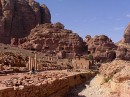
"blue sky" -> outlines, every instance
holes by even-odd
[[[108,36],[115,42],[119,41],[123,36],[124,31],[130,21],[130,0],[35,0],[42,4],[42,3],[47,5],[51,12],[52,18],[52,23],[59,22],[63,23],[64,24],[66,29],[70,29],[77,33],[82,37],[84,38],[86,35],[90,35],[92,36],[97,35],[101,35],[103,34]]]

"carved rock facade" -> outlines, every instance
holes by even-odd
[[[46,24],[38,25],[33,29],[31,31],[30,35],[22,40],[24,40],[25,41],[21,44],[21,39],[20,41],[19,39],[19,45],[20,43],[19,47],[30,50],[34,50],[39,51],[44,53],[48,53],[49,55],[53,54],[54,55],[56,54],[60,56],[64,56],[65,58],[65,56],[69,58],[70,57],[76,56],[76,54],[81,54],[83,52],[84,48],[84,44],[83,40],[78,34],[74,33],[70,30],[64,29],[64,25],[60,23],[51,24],[49,23],[44,23]]]

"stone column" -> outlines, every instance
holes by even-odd
[[[33,59],[31,57],[31,69],[32,71],[33,63]]]
[[[35,53],[34,62],[34,67],[36,71],[37,69],[37,57]]]
[[[33,65],[32,67],[33,61],[32,63],[32,58],[30,58],[30,67],[31,71],[32,69]]]
[[[29,58],[28,69],[31,70],[31,57],[29,55]]]

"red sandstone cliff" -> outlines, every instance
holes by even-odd
[[[31,32],[29,31],[37,25],[37,24],[50,23],[51,21],[51,15],[49,9],[45,6],[47,5],[41,5],[37,2],[33,0],[0,0],[0,42],[10,44],[12,38],[22,38],[26,36]]]
[[[18,41],[18,43],[21,48],[28,49],[28,50],[35,49],[37,51],[44,52],[44,53],[57,54],[59,52],[60,52],[66,56],[71,57],[75,56],[77,54],[81,54],[83,51],[84,44],[83,40],[79,35],[75,33],[70,30],[64,29],[64,25],[60,23],[51,24],[49,23],[44,23],[46,24],[38,25],[33,29],[31,31],[29,36],[23,39]]]

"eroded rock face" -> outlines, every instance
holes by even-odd
[[[80,55],[83,51],[84,43],[81,37],[75,33],[74,33],[70,30],[64,29],[64,25],[60,23],[51,24],[49,23],[44,23],[46,24],[38,25],[33,29],[32,28],[30,35],[24,39],[26,40],[26,41],[20,45],[20,44],[18,45],[22,48],[29,49],[27,50],[35,49],[36,51],[40,51],[46,53],[56,54],[56,53],[64,51],[64,54],[65,52],[68,57],[69,55],[69,54],[73,56],[79,53]]]
[[[111,61],[116,58],[116,54],[115,51],[117,48],[117,46],[113,43],[111,39],[110,39],[106,36],[105,35],[95,36],[94,38],[90,38],[92,37],[88,35],[87,37],[86,35],[86,40],[85,41],[88,46],[88,49],[91,54],[93,54],[95,60],[100,61],[108,61],[106,60]]]
[[[13,67],[25,67],[28,59],[27,57],[23,57],[23,56],[19,54],[15,54],[11,52],[2,52],[4,53],[0,53],[0,57],[1,55],[0,60],[0,64],[4,65],[5,66],[9,66],[9,65]]]
[[[119,60],[115,60],[109,63],[102,64],[99,70],[100,74],[104,76],[105,78],[109,78],[114,80],[112,81],[118,82],[122,82],[130,79],[130,69],[129,71],[130,66],[130,62],[129,61]]]
[[[118,42],[117,43],[118,46],[122,46],[128,48],[130,48],[129,43],[130,45],[130,23],[129,23],[126,29],[125,28],[123,39]]]
[[[122,41],[122,42],[126,43],[130,43],[130,24],[128,24],[127,28],[126,28],[124,33],[124,37]]]
[[[88,50],[92,52],[92,53],[99,52],[106,52],[108,50],[112,50],[116,49],[116,47],[114,43],[113,43],[111,39],[110,40],[107,36],[103,35],[99,35],[101,36],[96,36],[93,38],[90,37],[86,39],[90,41],[87,42],[88,46]]]
[[[117,59],[124,60],[125,60],[129,61],[130,59],[130,24],[128,24],[128,25],[124,32],[124,36],[122,40],[121,40],[117,43],[118,47],[117,52],[116,50],[117,58]]]
[[[129,61],[130,59],[130,49],[126,47],[120,46],[119,46],[116,52],[117,59],[124,60],[125,60]]]
[[[30,33],[30,30],[36,26],[38,24],[46,23],[50,23],[51,21],[51,17],[49,9],[44,5],[40,6],[39,3],[38,3],[33,0],[0,0],[0,42],[5,43],[11,44],[10,43],[12,38],[22,38],[26,36]]]

